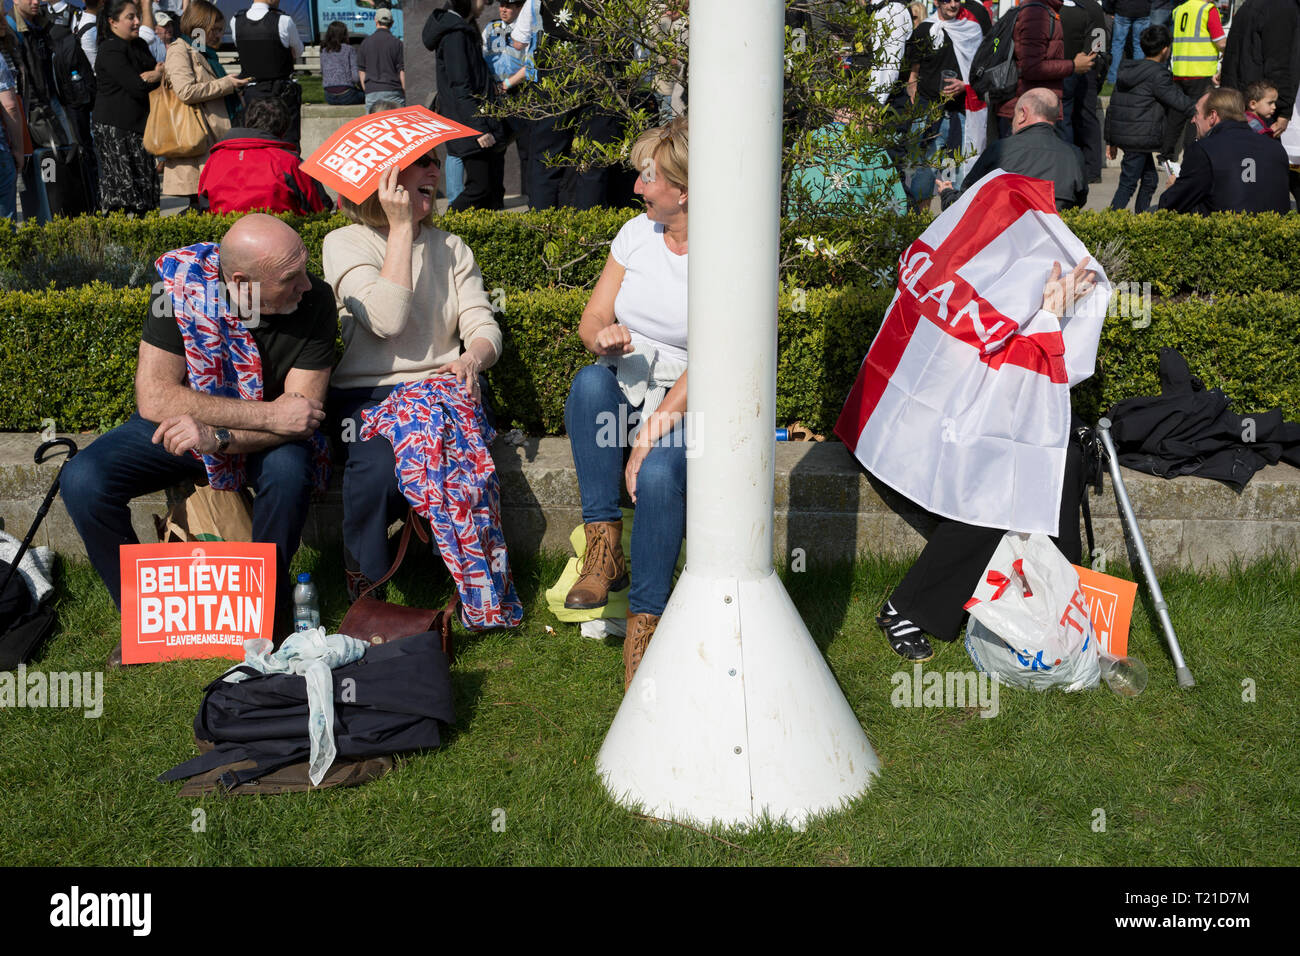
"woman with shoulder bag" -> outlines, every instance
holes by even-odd
[[[100,167],[100,205],[103,212],[123,211],[140,215],[159,207],[159,190],[154,161],[143,147],[143,137],[149,111],[149,94],[162,81],[163,65],[156,62],[146,42],[139,38],[140,17],[134,0],[106,0],[100,11],[98,21],[98,50],[96,62],[96,97],[92,116],[93,134]]]
[[[228,75],[219,61],[217,52],[224,29],[225,18],[218,8],[207,0],[191,0],[180,21],[180,30],[176,41],[168,45],[165,65],[168,83],[181,103],[201,109],[210,133],[208,147],[199,155],[183,158],[167,158],[164,162],[162,194],[187,197],[192,209],[198,208],[197,195],[200,172],[208,158],[211,145],[238,123],[243,110],[239,93],[248,83],[250,78]]]

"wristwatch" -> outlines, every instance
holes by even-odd
[[[215,429],[214,435],[217,441],[217,453],[225,453],[231,442],[231,435],[229,430],[223,427]]]

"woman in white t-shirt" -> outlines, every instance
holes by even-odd
[[[674,568],[685,533],[685,431],[680,425],[687,403],[687,122],[684,116],[641,135],[632,147],[631,162],[640,174],[634,191],[645,200],[646,211],[621,229],[579,324],[579,337],[599,361],[577,373],[567,400],[565,420],[579,481],[587,549],[579,579],[566,596],[566,608],[604,607],[610,591],[628,587],[629,577],[621,545],[620,477],[624,477],[636,510],[631,546],[632,570],[627,632],[624,647],[625,689],[629,684],[668,600]],[[632,437],[626,466],[622,454]]]

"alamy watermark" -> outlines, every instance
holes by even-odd
[[[0,708],[38,708],[83,709],[83,717],[89,719],[99,718],[103,712],[103,672],[54,672],[28,671],[25,664],[20,663],[15,671],[0,672]]]
[[[960,708],[977,707],[982,718],[996,717],[999,711],[999,684],[988,674],[976,671],[923,671],[922,664],[916,663],[911,673],[904,671],[895,672],[891,677],[892,688],[890,704],[895,707]]]
[[[624,439],[641,424],[642,416],[639,410],[620,403],[618,411],[601,411],[596,416],[596,446],[602,448],[624,447],[628,442]],[[682,414],[681,418],[668,433],[661,435],[655,444],[659,446],[685,449],[686,458],[697,457],[704,449],[701,414],[689,411]]]

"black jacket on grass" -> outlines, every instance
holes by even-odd
[[[422,43],[436,54],[437,113],[482,133],[492,133],[499,142],[504,139],[504,130],[498,120],[480,115],[481,106],[493,95],[494,79],[482,54],[482,39],[476,27],[451,10],[439,9],[431,12],[422,32]],[[461,157],[478,152],[481,148],[473,136],[446,141],[448,155]]]
[[[1240,493],[1257,470],[1281,460],[1300,467],[1300,424],[1285,421],[1280,408],[1248,416],[1252,427],[1246,428],[1244,417],[1232,411],[1230,399],[1219,389],[1206,390],[1202,381],[1192,374],[1184,356],[1167,346],[1160,351],[1161,395],[1129,398],[1116,404],[1109,415],[1119,461],[1125,467],[1166,478],[1190,475],[1221,481]]]
[[[1192,116],[1196,104],[1179,89],[1166,65],[1148,59],[1123,61],[1118,70],[1116,83],[1105,118],[1105,142],[1128,151],[1157,152],[1162,151],[1166,126],[1166,111]]]
[[[1280,141],[1255,133],[1245,121],[1222,120],[1205,136],[1191,145],[1185,152],[1181,172],[1176,182],[1161,195],[1160,208],[1181,212],[1204,214],[1218,211],[1287,213],[1290,209],[1287,154]]]

